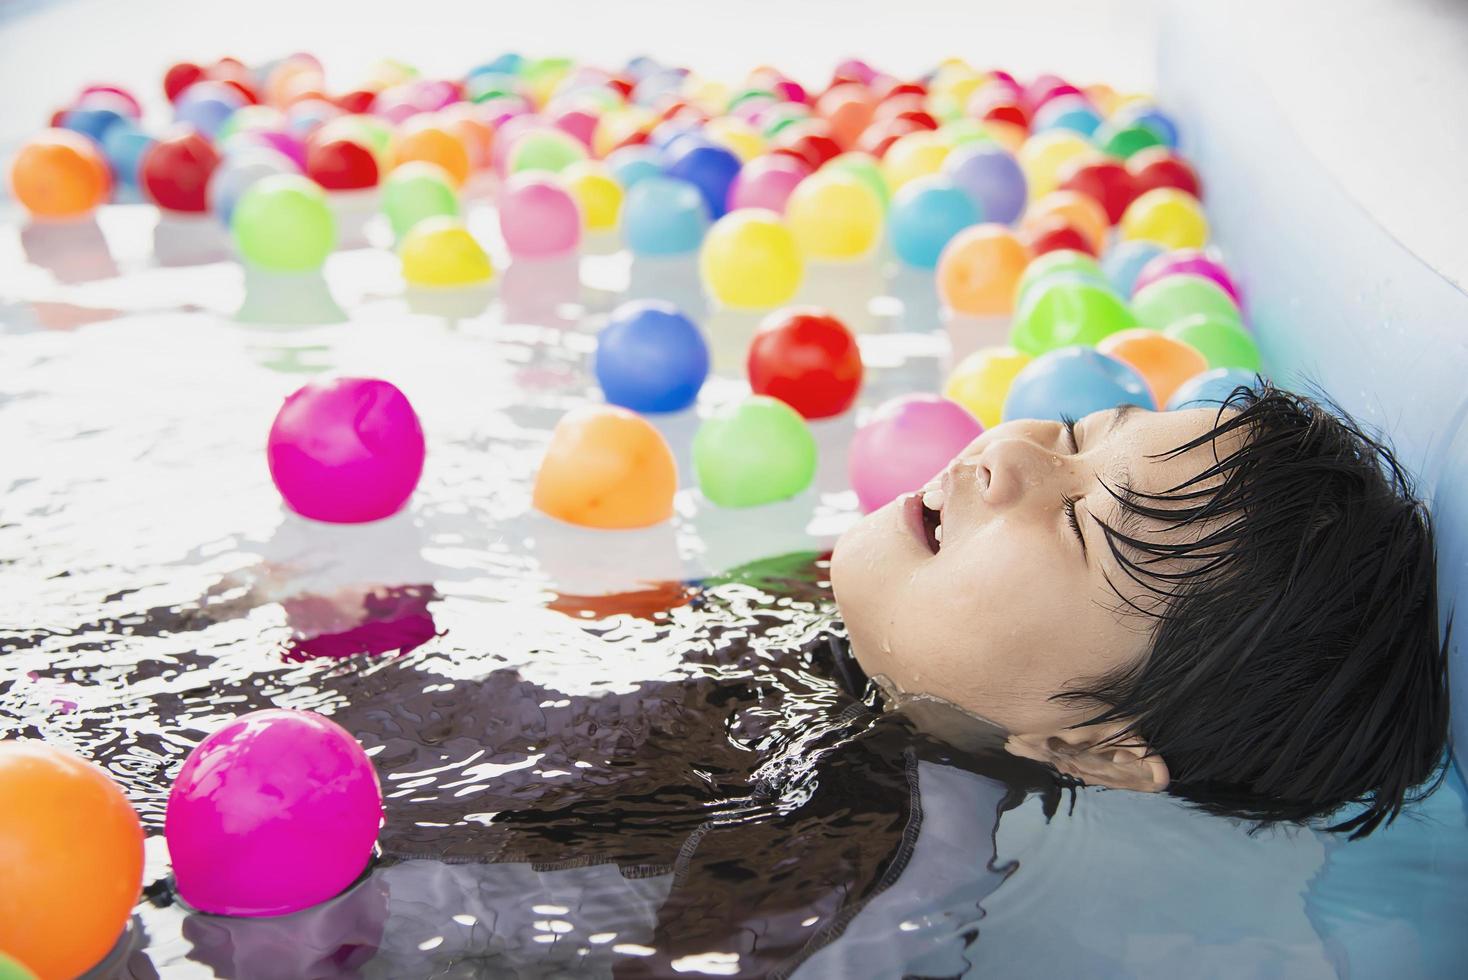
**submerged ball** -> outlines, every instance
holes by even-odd
[[[700,329],[671,303],[656,301],[634,301],[619,306],[599,334],[592,368],[608,402],[642,413],[677,412],[693,404],[709,372],[709,351]]]
[[[459,202],[450,177],[440,166],[425,162],[416,162],[402,165],[394,169],[383,184],[381,206],[397,239],[401,240],[416,223],[426,218],[438,216],[455,217],[459,216]]]
[[[662,434],[647,420],[626,409],[609,405],[582,407],[569,412],[557,423],[536,478],[533,494],[534,507],[552,517],[581,526],[608,529],[628,529],[650,526],[671,518],[678,477],[673,454]]]
[[[795,496],[809,486],[815,474],[818,450],[813,436],[798,411],[779,399],[753,394],[742,401],[723,406],[700,426],[693,443],[693,458],[700,489],[709,500],[722,507],[743,507],[763,505]]]
[[[306,272],[319,269],[334,247],[336,239],[335,219],[319,186],[307,178],[292,173],[266,177],[253,184],[241,197],[231,218],[231,228],[236,246],[245,261],[260,268],[278,272]]]
[[[740,209],[718,220],[708,232],[700,252],[699,262],[701,277],[709,292],[725,306],[746,309],[770,308],[789,301],[798,291],[804,272],[800,254],[791,232],[775,213],[759,209]]]
[[[1017,419],[1079,419],[1093,412],[1115,408],[1123,404],[1134,404],[1153,410],[1156,406],[1145,379],[1132,367],[1089,347],[1071,346],[1050,351],[1034,359],[1016,375],[1006,399],[1002,414],[1005,421]]]
[[[489,255],[457,218],[442,216],[424,219],[413,226],[399,246],[403,277],[410,285],[428,287],[447,287],[476,285],[490,281],[494,271]]]
[[[799,248],[810,259],[841,260],[858,258],[872,251],[880,239],[883,226],[884,209],[880,200],[867,184],[854,174],[823,170],[801,181],[790,195],[785,210],[785,219]]]
[[[826,418],[844,413],[855,402],[863,377],[863,363],[856,339],[842,322],[829,311],[814,307],[799,307],[774,312],[761,325],[751,342],[746,363],[751,390],[756,394],[769,395],[787,403],[807,419]]]
[[[975,351],[960,362],[954,369],[943,390],[944,396],[963,406],[978,419],[985,429],[1001,424],[1003,405],[1015,377],[1033,358],[1029,355],[1010,347],[990,347]]]
[[[571,195],[557,180],[541,173],[529,172],[513,176],[502,190],[498,204],[499,220],[502,236],[512,256],[533,259],[553,258],[574,252],[580,243],[582,220],[580,209]]]
[[[111,178],[107,164],[93,140],[65,129],[49,129],[32,138],[24,144],[11,165],[10,184],[15,197],[31,214],[41,218],[65,218],[87,214],[106,200],[111,190]]]
[[[900,496],[922,487],[983,431],[982,425],[967,409],[952,400],[936,395],[916,394],[895,398],[885,403],[857,430],[849,450],[848,475],[863,513],[871,513]]]

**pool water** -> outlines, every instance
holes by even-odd
[[[814,425],[822,459],[813,488],[792,501],[743,512],[714,509],[691,488],[690,444],[700,414],[742,392],[742,354],[758,317],[705,310],[691,261],[637,262],[602,242],[577,262],[505,263],[493,291],[425,295],[405,291],[377,226],[352,231],[321,277],[245,277],[216,228],[119,205],[75,226],[0,226],[0,587],[8,601],[0,638],[0,737],[41,737],[98,761],[124,786],[149,831],[144,893],[131,929],[100,973],[135,977],[982,976],[1455,976],[1468,949],[1468,816],[1460,777],[1391,828],[1357,844],[1301,828],[1257,832],[1162,796],[1059,787],[1023,765],[919,737],[903,716],[887,713],[845,655],[822,557],[856,514],[843,452],[860,414],[895,393],[935,390],[957,356],[1007,331],[1004,322],[943,320],[928,277],[896,269],[888,259],[813,271],[799,300],[831,306],[859,334],[869,374],[857,413]],[[193,745],[231,716],[270,705],[320,710],[350,729],[375,760],[388,807],[377,861],[345,895],[293,916],[252,921],[193,914],[173,897],[161,827],[170,780]],[[708,332],[717,369],[696,410],[656,419],[676,453],[683,483],[670,524],[639,532],[596,532],[560,525],[528,507],[535,466],[559,415],[595,395],[586,365],[597,327],[620,300],[653,295],[679,302]],[[421,414],[430,449],[423,482],[405,513],[366,527],[316,525],[285,511],[265,471],[264,438],[282,397],[321,371],[383,376],[403,389]],[[492,214],[481,203],[468,213],[475,232],[494,239]],[[349,226],[369,209],[345,201]]]

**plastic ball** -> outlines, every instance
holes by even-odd
[[[939,296],[947,307],[959,313],[979,315],[996,315],[1010,312],[1014,308],[1017,286],[1030,261],[1030,250],[1004,225],[989,223],[966,228],[953,237],[942,251],[937,267],[936,279]]]
[[[383,817],[382,793],[372,762],[352,735],[335,722],[311,711],[267,709],[245,714],[211,733],[189,754],[169,794],[164,828],[178,893],[185,902],[205,913],[236,916],[274,916],[292,913],[335,897],[358,877],[370,861]]]
[[[279,129],[289,125],[284,113],[272,106],[258,105],[244,105],[229,116],[213,135],[217,145],[240,133]]]
[[[404,237],[398,248],[404,281],[411,285],[425,287],[451,287],[483,284],[493,277],[493,266],[488,254],[457,218],[439,216],[427,218],[415,224]]]
[[[198,65],[188,62],[180,62],[172,65],[166,70],[163,81],[163,86],[166,96],[170,102],[176,101],[179,96],[190,86],[205,77],[205,70]]]
[[[1095,345],[1098,351],[1131,366],[1145,379],[1156,404],[1163,405],[1169,400],[1176,388],[1189,378],[1208,369],[1208,364],[1202,354],[1187,344],[1147,328],[1134,328],[1109,335]]]
[[[1094,344],[1109,335],[1138,325],[1136,318],[1123,301],[1107,288],[1088,282],[1067,280],[1054,282],[1035,290],[1035,294],[1017,314],[1011,333],[1010,342],[1015,348],[1033,355],[1039,355],[1051,350],[1078,344]]]
[[[984,430],[981,424],[966,408],[947,398],[929,394],[913,394],[886,401],[858,428],[848,451],[848,476],[863,513],[875,511],[903,494],[919,489],[937,474]]]
[[[1139,151],[1126,160],[1126,168],[1132,176],[1139,194],[1154,189],[1168,187],[1183,191],[1200,200],[1203,198],[1200,178],[1192,167],[1165,147],[1154,147]]]
[[[512,257],[537,259],[561,256],[575,251],[580,242],[582,219],[576,200],[556,180],[536,172],[516,174],[504,187],[498,202],[499,221],[502,235]]]
[[[733,151],[743,163],[747,164],[764,153],[766,146],[765,139],[756,129],[744,121],[734,117],[721,117],[710,121],[704,128],[704,133],[708,139]]]
[[[727,210],[751,207],[784,213],[788,199],[798,184],[811,174],[811,168],[804,161],[787,154],[765,154],[746,163],[730,185]]]
[[[615,228],[619,221],[624,195],[623,187],[606,172],[606,168],[599,162],[586,160],[571,165],[561,172],[562,182],[577,203],[587,232],[607,231]]]
[[[726,213],[730,186],[739,173],[742,165],[737,155],[725,147],[700,140],[690,140],[671,150],[665,169],[669,176],[687,181],[697,187],[702,195],[712,217],[716,219]]]
[[[1176,388],[1166,405],[1168,411],[1196,408],[1217,408],[1226,402],[1238,387],[1254,388],[1258,380],[1255,372],[1234,368],[1216,368],[1202,372],[1188,379]]]
[[[308,148],[306,174],[327,190],[358,190],[377,186],[380,175],[377,157],[366,145],[347,139],[334,139],[321,142],[312,142]]]
[[[0,980],[39,980],[35,974],[23,964],[4,952],[0,952]]]
[[[1060,189],[1040,197],[1032,203],[1025,216],[1021,229],[1035,228],[1048,217],[1058,217],[1084,237],[1089,246],[1088,251],[1094,255],[1100,255],[1106,246],[1110,224],[1104,209],[1095,199],[1075,191]]]
[[[234,207],[230,222],[233,238],[242,258],[253,266],[276,272],[305,272],[319,269],[334,247],[336,240],[335,219],[319,186],[307,178],[294,174],[277,174],[260,178],[245,190]]]
[[[935,131],[938,138],[946,145],[953,149],[978,143],[989,143],[994,141],[983,122],[966,117],[960,117],[946,122]]]
[[[12,163],[10,174],[11,189],[17,199],[33,215],[43,218],[65,218],[87,214],[107,199],[111,189],[111,178],[107,164],[95,143],[85,136],[64,129],[48,129],[24,144]]]
[[[806,419],[820,419],[838,415],[850,408],[858,394],[863,376],[863,365],[857,341],[843,323],[827,310],[813,307],[797,307],[774,312],[763,322],[751,342],[747,360],[747,368],[751,389],[755,394],[772,396],[788,404]]]
[[[583,152],[589,152],[599,116],[597,112],[587,108],[569,108],[557,112],[551,121],[554,128],[574,138],[581,145]]]
[[[1100,125],[1102,120],[1100,115],[1085,97],[1072,95],[1058,97],[1048,102],[1036,112],[1031,128],[1037,133],[1053,130],[1067,130],[1089,138]]]
[[[1192,275],[1210,280],[1226,293],[1237,307],[1242,307],[1240,291],[1227,270],[1222,264],[1196,249],[1184,249],[1157,255],[1141,269],[1134,282],[1134,291],[1138,291],[1166,277],[1181,275]]]
[[[135,95],[125,88],[109,84],[90,84],[83,87],[78,96],[77,105],[90,105],[94,103],[94,99],[101,98],[106,100],[106,104],[116,108],[135,121],[142,118],[142,106]]]
[[[444,128],[426,123],[415,126],[407,126],[398,135],[392,149],[393,165],[397,167],[413,162],[426,162],[438,165],[449,175],[454,187],[459,187],[467,180],[471,170],[467,148],[459,138]]]
[[[864,152],[855,151],[842,154],[826,163],[821,169],[830,171],[851,174],[864,182],[877,196],[885,212],[891,204],[891,190],[882,171],[880,163],[876,158]]]
[[[1107,282],[1095,258],[1082,251],[1056,250],[1034,258],[1024,270],[1015,288],[1015,309],[1026,310],[1029,300],[1038,294],[1037,290],[1058,280],[1087,282],[1106,288]]]
[[[1127,209],[1119,225],[1120,237],[1124,240],[1151,240],[1170,249],[1197,249],[1205,245],[1208,237],[1208,223],[1196,198],[1185,192],[1171,188],[1158,188],[1146,192],[1137,197]]]
[[[1107,251],[1101,262],[1101,267],[1111,288],[1122,296],[1132,296],[1135,282],[1142,268],[1158,255],[1165,254],[1163,247],[1153,242],[1136,240],[1117,243]]]
[[[542,128],[529,131],[514,141],[508,152],[505,166],[508,173],[515,173],[539,171],[558,173],[572,165],[588,158],[587,148],[572,136],[558,129]]]
[[[909,265],[925,269],[935,269],[943,249],[960,230],[983,222],[984,217],[971,198],[946,176],[934,175],[916,179],[908,183],[894,198],[889,217],[890,238],[898,258]]]
[[[210,176],[207,194],[210,209],[226,226],[230,224],[234,211],[243,195],[258,182],[271,176],[296,174],[295,168],[290,160],[273,150],[260,146],[245,149],[226,157]]]
[[[1211,279],[1193,275],[1165,276],[1139,289],[1132,298],[1132,309],[1141,325],[1160,331],[1173,323],[1194,315],[1204,315],[1241,322],[1241,314],[1232,298]]]
[[[364,523],[388,517],[403,508],[418,483],[425,459],[425,440],[418,417],[402,392],[389,382],[374,378],[338,377],[309,382],[287,398],[277,414],[267,440],[267,455],[271,477],[288,506],[303,517],[330,523]]]
[[[1260,353],[1252,336],[1234,319],[1206,314],[1197,314],[1172,323],[1163,332],[1168,336],[1192,346],[1204,355],[1210,369],[1223,368],[1236,368],[1251,372],[1258,372],[1262,365]]]
[[[1067,171],[1061,182],[1061,189],[1084,194],[1101,205],[1109,224],[1113,225],[1120,221],[1127,208],[1140,191],[1132,175],[1119,163],[1109,160],[1085,162]]]
[[[141,129],[131,120],[124,120],[119,124],[109,128],[103,140],[102,148],[115,183],[137,188],[142,158],[157,139]]]
[[[711,220],[705,200],[699,189],[687,181],[661,176],[655,176],[639,181],[630,187],[624,200],[622,218],[622,233],[628,248],[634,255],[651,256],[679,255],[695,251],[703,241]]]
[[[637,183],[644,179],[662,176],[662,169],[660,157],[656,150],[646,146],[624,146],[608,155],[605,162],[611,174],[625,190],[629,190]]]
[[[1125,159],[1144,149],[1165,144],[1163,140],[1150,126],[1108,120],[1101,125],[1093,136],[1096,145],[1109,156]]]
[[[607,325],[599,332],[593,363],[594,373],[608,402],[641,413],[677,412],[693,404],[709,372],[709,351],[700,329],[674,305],[663,301],[637,301],[626,303],[614,310]]]
[[[853,145],[871,122],[875,108],[875,100],[865,86],[853,83],[845,83],[830,87],[816,101],[816,112],[830,124],[832,135],[845,146]]]
[[[459,216],[459,201],[449,175],[438,165],[425,162],[413,162],[394,169],[383,183],[381,205],[397,239],[401,240],[416,223],[426,218],[440,216],[455,217]]]
[[[750,208],[731,212],[718,220],[708,231],[699,254],[700,275],[707,289],[720,303],[731,308],[766,309],[788,302],[797,292],[804,274],[803,261],[793,236],[778,214],[770,211]]]
[[[808,488],[815,474],[818,447],[802,415],[782,400],[756,394],[736,403],[723,406],[701,424],[692,445],[693,463],[702,495],[718,506],[731,508],[757,506],[790,498]]]
[[[1079,419],[1093,412],[1108,410],[1124,404],[1133,404],[1153,410],[1156,405],[1144,378],[1132,367],[1087,346],[1068,346],[1049,351],[1030,362],[1014,378],[1002,412],[1005,422],[1018,419]]]
[[[677,487],[677,472],[673,454],[662,434],[649,421],[626,409],[609,405],[594,405],[571,410],[562,418],[553,432],[534,484],[533,505],[540,511],[567,523],[603,529],[629,529],[649,526],[669,519],[673,513],[673,500]]]
[[[978,350],[965,357],[954,369],[943,390],[944,396],[961,405],[974,415],[987,430],[1001,423],[1003,406],[1015,376],[1034,358],[1011,347],[990,347]]]
[[[807,257],[815,259],[838,260],[857,258],[871,252],[881,238],[884,212],[881,202],[866,183],[853,174],[823,170],[802,181],[791,194],[786,207],[785,217],[798,246]]]
[[[103,142],[108,131],[116,125],[132,119],[127,114],[106,106],[76,106],[61,113],[58,122],[59,128],[66,129],[88,137],[97,143]]]
[[[1024,173],[1012,153],[1000,146],[990,143],[976,143],[956,150],[944,163],[944,172],[976,203],[984,220],[1004,224],[1011,224],[1023,214],[1028,200],[1028,187]]]
[[[1030,137],[1018,151],[1018,162],[1025,175],[1031,198],[1038,198],[1058,188],[1062,175],[1072,167],[1099,155],[1089,140],[1075,133],[1064,130],[1053,130]]]
[[[191,131],[183,131],[161,138],[144,154],[139,167],[140,185],[146,197],[163,210],[187,213],[202,213],[208,209],[207,192],[208,182],[220,159],[218,153],[203,136]]]
[[[938,173],[951,150],[947,142],[934,131],[920,130],[900,137],[889,147],[882,160],[882,171],[890,188],[895,192],[914,179]]]
[[[0,947],[44,980],[65,980],[85,973],[109,952],[126,926],[141,892],[144,835],[137,815],[116,783],[99,767],[68,752],[37,741],[0,741],[0,833],[4,888],[0,890]]]
[[[1019,234],[1030,251],[1036,255],[1044,255],[1059,250],[1080,252],[1092,256],[1097,253],[1091,239],[1080,231],[1065,218],[1058,215],[1046,215],[1027,221],[1021,228]]]

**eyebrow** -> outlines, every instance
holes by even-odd
[[[1109,435],[1115,431],[1128,417],[1138,410],[1138,406],[1134,404],[1128,403],[1117,407],[1107,427],[1106,434]]]

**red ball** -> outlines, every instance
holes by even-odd
[[[188,87],[205,77],[205,70],[197,64],[186,62],[180,62],[170,67],[165,74],[163,84],[166,95],[170,102],[174,102]]]
[[[751,342],[747,362],[750,383],[753,393],[775,397],[789,404],[808,420],[837,416],[851,407],[857,396],[863,376],[863,365],[856,340],[844,324],[827,310],[813,307],[799,307],[774,312],[764,321]]]
[[[929,130],[937,130],[940,124],[937,119],[925,110],[915,109],[909,109],[897,114],[894,119],[913,123],[918,129]]]
[[[1027,131],[1030,124],[1029,115],[1021,105],[1015,102],[1005,102],[1001,101],[990,105],[983,113],[981,118],[985,120],[995,120],[1013,124]]]
[[[206,192],[209,179],[219,162],[219,155],[206,138],[191,130],[184,130],[159,140],[142,157],[139,173],[141,187],[146,197],[162,209],[181,212],[201,213],[208,210]]]
[[[351,140],[339,138],[310,145],[307,156],[306,172],[309,177],[327,190],[356,190],[377,186],[380,174],[376,158],[370,150]]]
[[[621,96],[624,101],[630,97],[635,83],[628,78],[617,76],[608,80],[607,86]]]
[[[927,94],[925,86],[915,82],[902,82],[894,79],[887,85],[878,87],[875,93],[880,101],[886,101],[898,96],[911,95],[921,98],[925,98]]]
[[[913,111],[925,111],[926,101],[924,97],[908,93],[901,93],[885,100],[875,106],[873,114],[873,121],[881,121],[895,118],[901,114]]]
[[[1136,180],[1123,164],[1110,160],[1086,163],[1069,171],[1061,183],[1061,188],[1085,194],[1100,203],[1106,212],[1109,222],[1113,225],[1119,222],[1127,207],[1139,193]]]
[[[809,123],[797,124],[800,128],[791,125],[777,137],[777,149],[795,153],[809,165],[812,170],[819,169],[823,164],[841,154],[842,148],[829,134],[829,125],[822,120],[814,120]]]
[[[375,101],[376,93],[371,90],[363,89],[357,89],[338,96],[333,100],[338,107],[351,114],[364,114],[370,112]]]
[[[1187,163],[1164,147],[1152,147],[1137,152],[1127,159],[1126,167],[1135,182],[1137,195],[1158,187],[1169,187],[1182,190],[1201,200],[1202,196],[1200,180],[1195,170]]]
[[[1094,257],[1097,252],[1091,241],[1082,233],[1058,215],[1053,215],[1034,222],[1020,232],[1020,237],[1029,248],[1034,257],[1053,251],[1067,250],[1078,251]]]

